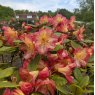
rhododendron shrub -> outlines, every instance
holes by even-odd
[[[84,38],[85,27],[83,26],[77,26],[75,22],[75,17],[73,16],[69,19],[68,19],[60,14],[55,15],[57,16],[52,17],[44,16],[40,18],[38,22],[33,25],[29,25],[24,22],[20,30],[15,30],[15,28],[5,27],[4,25],[3,30],[4,33],[0,36],[1,37],[0,42],[0,54],[7,53],[7,52],[13,54],[12,58],[17,55],[19,55],[22,63],[19,68],[16,67],[14,68],[12,63],[10,68],[0,68],[0,82],[1,80],[0,86],[0,90],[4,91],[3,92],[2,95],[83,95],[89,93],[93,93],[91,86],[92,84],[90,82],[94,74],[87,69],[93,68],[93,52],[94,50],[93,41],[86,42]],[[92,76],[89,75],[89,71],[91,75],[92,73]]]

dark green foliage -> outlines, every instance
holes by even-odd
[[[35,58],[30,61],[32,62],[28,65],[28,69],[31,71],[32,70],[37,70],[39,61],[40,61],[41,57],[40,55],[36,55],[36,57]]]
[[[12,8],[8,7],[7,7],[0,5],[0,20],[10,20],[13,16],[14,18],[14,12]]]
[[[94,0],[77,0],[78,3],[79,1],[80,8],[79,9],[75,9],[74,13],[77,19],[77,20],[86,22],[90,22],[94,21]]]
[[[56,9],[58,10],[54,13],[58,14],[57,13],[61,14],[69,19],[70,17],[74,15],[73,13],[66,9]]]

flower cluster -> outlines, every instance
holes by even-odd
[[[84,26],[77,28],[75,24],[75,17],[73,16],[69,19],[59,14],[55,15],[57,16],[51,17],[45,16],[41,17],[39,21],[35,27],[36,28],[35,32],[31,32],[34,28],[34,27],[26,25],[24,22],[21,27],[26,29],[22,31],[24,32],[22,33],[18,32],[14,29],[12,29],[9,27],[3,27],[4,32],[4,36],[5,38],[3,42],[5,43],[3,44],[9,45],[13,47],[15,46],[15,42],[16,40],[20,40],[21,43],[18,45],[19,49],[23,54],[23,59],[22,57],[23,62],[23,66],[19,68],[19,74],[20,78],[19,87],[13,90],[11,90],[8,88],[5,90],[3,95],[29,95],[35,92],[38,92],[43,94],[44,95],[55,95],[56,87],[56,83],[52,80],[51,76],[54,74],[57,74],[65,78],[68,82],[68,84],[74,83],[73,82],[73,80],[74,78],[72,73],[75,68],[84,68],[86,65],[91,55],[93,55],[93,45],[89,47],[85,46],[81,44],[80,43],[81,47],[75,48],[73,47],[71,43],[73,40],[74,38],[74,41],[79,43],[84,40],[84,35],[83,35],[85,28],[84,30]],[[30,71],[29,68],[28,68],[30,64],[33,64],[36,66],[35,64],[37,64],[37,68],[34,72],[32,69]],[[39,60],[35,58],[38,56],[40,56],[40,58],[38,64],[33,61],[32,63],[30,62],[33,60]]]

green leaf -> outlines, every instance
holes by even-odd
[[[15,70],[13,74],[12,73],[12,77],[16,77],[18,83],[20,80],[19,70]]]
[[[94,93],[94,85],[88,85],[86,89],[85,88],[84,93],[88,93],[86,94],[90,93]]]
[[[79,86],[83,88],[84,87],[86,87],[89,83],[89,76],[84,76],[79,84]]]
[[[4,63],[0,63],[0,68],[4,69],[10,67],[11,65],[12,64]]]
[[[94,41],[86,39],[82,42],[89,43],[93,43]]]
[[[34,71],[37,70],[39,61],[40,61],[41,57],[40,55],[36,55],[34,59],[33,58],[28,66],[28,68],[30,71]]]
[[[62,33],[58,32],[55,32],[57,33],[53,33],[59,37],[60,36],[61,36]]]
[[[54,81],[56,85],[56,89],[62,93],[67,94],[68,94],[68,95],[72,93],[70,92],[69,91],[66,85],[67,81],[65,78],[55,74],[51,76],[51,79],[54,80]]]
[[[73,94],[71,93],[69,88],[65,85],[61,86],[63,85],[58,85],[57,83],[56,88],[56,89],[62,93],[62,94],[71,95]]]
[[[84,90],[84,93],[91,94],[89,93],[94,93],[94,89],[92,90],[86,89],[88,90]]]
[[[0,47],[3,46],[3,43],[0,39]]]
[[[65,38],[64,43],[67,43],[71,41],[70,39],[66,39]]]
[[[0,70],[1,71],[2,71],[1,67]]]
[[[87,66],[91,68],[89,69],[92,69],[93,71],[94,67],[94,62],[92,63],[88,63]]]
[[[94,88],[94,85],[88,85],[88,88]]]
[[[55,83],[60,85],[64,85],[68,82],[67,81],[64,77],[59,77],[61,76],[55,74],[51,76],[51,79],[55,81]]]
[[[14,71],[14,67],[10,67],[2,70],[0,70],[0,79],[3,78],[4,78],[8,77],[12,75]]]
[[[77,68],[74,70],[74,75],[77,80],[80,81],[81,81],[82,77],[83,79],[81,71]]]
[[[35,92],[37,93],[33,93],[30,95],[44,95],[40,93]]]
[[[83,89],[79,86],[75,84],[71,84],[70,86],[71,92],[72,90],[73,95],[78,95],[76,94],[80,95],[83,95]]]
[[[24,42],[20,40],[16,40],[13,42],[17,45],[22,43]]]
[[[53,51],[57,51],[61,49],[63,49],[63,45],[56,45],[56,46]]]
[[[10,47],[4,46],[0,48],[0,54],[9,53],[16,51],[17,48],[13,47]]]
[[[92,56],[90,57],[88,62],[94,62],[94,56]]]
[[[14,87],[18,87],[19,85],[6,81],[0,81],[0,88],[4,88],[8,87],[13,88]]]
[[[78,48],[82,48],[81,45],[80,45],[74,41],[71,41],[71,45],[74,49]]]

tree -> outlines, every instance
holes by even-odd
[[[26,14],[31,13],[27,10],[15,10],[16,14]]]
[[[12,9],[9,7],[7,7],[0,5],[0,20],[8,20],[12,18],[13,16],[14,18],[14,13],[13,9]]]
[[[77,17],[78,20],[82,19],[81,20],[86,22],[90,22],[94,21],[94,0],[77,0],[80,5],[80,7],[78,11],[75,11],[78,9],[75,9],[74,13]]]
[[[61,14],[66,17],[69,18],[74,14],[66,9],[56,9],[58,10],[54,13],[58,14],[57,13]]]

